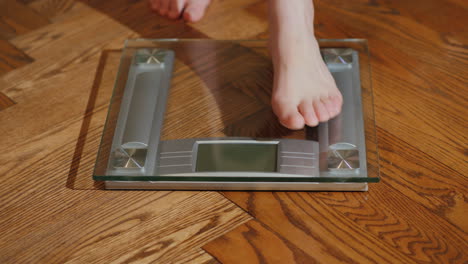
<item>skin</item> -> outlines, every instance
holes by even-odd
[[[182,18],[186,21],[191,22],[196,22],[200,20],[203,16],[211,0],[150,0],[149,2],[152,9],[157,12],[162,16],[165,16],[171,19],[177,19]]]
[[[271,102],[273,110],[281,123],[286,127],[292,129],[302,129],[305,125],[316,126],[321,122],[325,122],[339,114],[342,106],[342,96],[338,89],[332,76],[321,57],[318,43],[314,35],[313,21],[314,17],[314,9],[312,0],[269,0],[269,19],[271,35],[269,41],[269,45],[273,60],[275,75]],[[181,18],[189,22],[197,22],[202,18],[211,0],[150,0],[150,7],[163,16],[173,19]]]

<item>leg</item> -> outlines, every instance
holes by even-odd
[[[211,1],[212,0],[149,0],[150,5],[153,10],[158,12],[161,15],[173,19],[183,18],[185,20],[189,22],[194,22],[198,21],[202,18],[204,14],[206,9]]]
[[[270,42],[270,49],[272,54],[275,73],[272,101],[273,110],[283,125],[291,129],[302,129],[304,125],[315,126],[320,122],[324,122],[338,115],[341,110],[342,100],[341,94],[337,88],[333,78],[321,57],[318,44],[315,38],[313,25],[314,11],[312,0],[296,0],[292,1],[276,0],[270,0],[270,27],[271,31]]]

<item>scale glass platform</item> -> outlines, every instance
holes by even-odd
[[[323,58],[343,95],[344,101],[341,115],[316,127],[307,127],[298,131],[290,130],[280,125],[271,109],[270,102],[273,78],[273,69],[266,42],[261,40],[235,41],[166,39],[157,40],[138,39],[126,41],[93,176],[95,181],[104,181],[106,189],[186,189],[209,190],[307,190],[366,191],[370,182],[379,182],[378,159],[375,137],[375,127],[367,45],[366,40],[321,40],[320,45]]]

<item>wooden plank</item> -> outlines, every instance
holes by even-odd
[[[19,0],[17,1],[23,4],[29,4],[34,2],[38,0]]]
[[[407,200],[405,196],[400,193],[389,190],[385,183],[381,183],[372,187],[372,191],[368,193],[321,193],[253,192],[249,193],[239,192],[225,192],[224,195],[246,210],[258,221],[278,235],[279,239],[283,238],[288,241],[287,248],[296,247],[311,256],[321,263],[353,262],[360,263],[393,263],[444,262],[463,262],[467,257],[464,250],[467,246],[466,237],[456,228],[434,219],[434,215],[419,205]],[[239,243],[233,251],[239,251],[248,246],[243,243]],[[268,240],[266,235],[259,235],[258,240]],[[216,245],[210,245],[206,250],[211,253]],[[251,238],[250,243],[257,239]],[[214,257],[221,258],[215,253]]]
[[[249,263],[317,263],[317,259],[313,256],[297,247],[289,241],[287,237],[282,236],[257,221],[253,220],[206,244],[203,249],[213,256],[222,263],[244,263],[247,259]]]
[[[15,102],[8,97],[2,93],[0,91],[0,111],[15,104]]]
[[[2,233],[0,244],[0,263],[17,263],[38,262],[47,263],[84,262],[88,263],[113,262],[151,262],[166,263],[174,261],[198,263],[217,263],[214,259],[200,249],[201,245],[250,219],[249,215],[216,192],[150,192],[74,190],[67,184],[74,171],[85,171],[93,165],[116,72],[120,53],[112,53],[103,60],[104,69],[96,77],[94,72],[99,71],[101,51],[122,47],[124,39],[138,34],[114,20],[79,2],[74,7],[73,16],[67,19],[63,13],[59,23],[46,26],[16,37],[13,41],[37,61],[0,77],[0,89],[16,100],[17,105],[0,111],[0,139],[11,151],[0,153],[0,175],[6,180],[0,188],[0,229]],[[89,140],[83,148],[78,142],[83,136]],[[85,154],[80,155],[80,147]],[[88,170],[87,178],[92,177]]]
[[[33,59],[18,49],[6,40],[0,38],[0,75],[1,75],[18,68],[29,63],[33,62]],[[0,92],[0,111],[6,108],[15,104],[13,100],[4,94],[5,93]]]
[[[430,19],[429,14],[422,15],[413,10],[407,10],[406,4],[386,1],[381,5],[369,5],[369,1],[346,2],[336,1],[316,1],[317,34],[321,37],[363,37],[369,39],[372,62],[381,164],[382,183],[371,185],[369,193],[254,193],[228,192],[224,194],[255,217],[264,227],[260,232],[258,227],[254,233],[249,225],[243,226],[204,247],[218,259],[237,258],[224,253],[223,249],[237,252],[257,247],[253,259],[275,247],[272,236],[276,236],[278,241],[286,241],[274,252],[295,252],[290,248],[297,248],[316,257],[317,262],[336,262],[340,261],[406,263],[441,262],[463,263],[466,259],[467,238],[465,233],[468,227],[463,219],[468,209],[466,200],[467,184],[464,149],[466,112],[463,101],[466,101],[466,59],[466,48],[448,44],[442,39],[440,29],[447,23],[438,20],[433,28],[426,27],[424,20]],[[408,31],[417,34],[417,38],[407,37]]]
[[[164,263],[179,259],[201,258],[207,260],[206,256],[194,256],[193,251],[209,240],[250,219],[247,214],[214,192],[105,192],[85,191],[77,192],[59,187],[63,184],[55,179],[48,180],[34,187],[8,185],[12,189],[28,195],[29,199],[16,199],[15,203],[1,204],[2,216],[0,223],[2,234],[2,242],[0,242],[0,259],[1,263],[38,262],[46,263],[84,262],[88,263],[111,262],[153,262]],[[43,210],[30,210],[30,208],[43,208]],[[2,190],[2,196],[6,193]]]
[[[27,4],[30,7],[43,17],[47,18],[52,22],[59,22],[63,18],[69,18],[73,16],[75,12],[75,8],[76,0],[36,0],[31,2]]]
[[[467,258],[466,190],[466,106],[466,40],[456,30],[462,29],[466,19],[460,16],[467,4],[460,0],[428,1],[426,6],[419,8],[421,2],[316,0],[316,33],[321,37],[363,37],[369,39],[381,164],[382,182],[371,186],[368,193],[346,193],[226,192],[224,197],[215,192],[163,192],[75,190],[96,188],[90,178],[115,75],[119,52],[112,52],[103,60],[103,50],[119,50],[126,37],[266,37],[266,4],[260,0],[215,1],[201,23],[192,25],[159,17],[148,9],[146,0],[132,1],[65,1],[57,4],[55,0],[23,0],[41,16],[49,18],[54,24],[32,29],[32,24],[17,25],[20,35],[11,39],[11,43],[31,61],[21,67],[0,76],[0,91],[18,104],[0,111],[0,144],[9,151],[0,153],[1,196],[0,209],[0,263],[44,262],[182,262],[195,263],[240,262],[411,263],[465,263]],[[223,112],[232,122],[217,122],[221,134],[258,131],[258,125],[272,118],[268,108],[268,91],[255,94],[245,88],[248,83],[260,80],[263,75],[250,74],[244,81],[227,82],[230,88],[221,99],[211,98],[208,104],[222,102],[223,108],[232,108],[227,99],[260,96],[264,106],[249,105],[248,116],[236,117]],[[209,85],[199,80],[192,88],[208,89]],[[436,10],[443,18],[431,21]],[[222,58],[235,61],[231,53]],[[250,55],[242,59],[249,61],[257,56]],[[188,84],[181,74],[180,85]],[[217,81],[207,74],[205,80]],[[229,202],[225,197],[235,202],[241,209]],[[18,9],[17,14],[29,13]],[[188,58],[181,63],[190,65]],[[242,126],[245,121],[253,126]]]
[[[90,176],[93,174],[94,165],[96,161],[97,151],[100,147],[103,130],[103,126],[107,116],[108,109],[111,99],[112,93],[120,59],[122,54],[121,50],[105,50],[101,53],[96,72],[96,76],[91,89],[88,99],[75,148],[67,181],[67,187],[74,189],[103,189],[103,184],[94,182]]]
[[[135,34],[112,20],[104,18],[100,19],[98,13],[91,13],[87,18],[71,23],[71,27],[81,23],[81,27],[74,32],[67,32],[66,27],[62,24],[42,28],[36,32],[22,36],[23,41],[15,42],[30,47],[28,53],[39,59],[35,62],[3,76],[3,82],[0,89],[8,96],[17,102],[19,107],[15,115],[11,114],[0,115],[0,119],[5,126],[15,127],[15,124],[35,124],[15,129],[21,129],[23,133],[15,133],[13,129],[6,133],[11,140],[9,144],[24,144],[32,140],[35,136],[47,133],[54,127],[60,127],[69,121],[75,122],[80,120],[85,111],[88,95],[93,83],[94,76],[99,60],[101,50],[114,47],[120,48],[126,37]],[[73,49],[67,48],[82,37],[91,38],[95,40],[86,45],[78,46]],[[92,23],[98,23],[102,32],[96,35],[96,26]],[[96,107],[106,102],[103,96]],[[43,122],[33,122],[40,115]],[[60,38],[54,38],[54,33],[61,34]],[[56,110],[65,108],[69,110],[63,112]],[[43,97],[44,93],[54,96]],[[95,21],[84,24],[86,20]],[[62,83],[68,83],[66,89]],[[113,79],[109,80],[111,88]],[[37,38],[36,43],[31,39]],[[38,45],[30,45],[34,42]],[[53,109],[50,105],[54,105]]]
[[[49,24],[49,21],[45,18],[36,13],[35,11],[26,5],[15,0],[5,0],[0,2],[0,38],[7,39],[17,36]]]
[[[396,1],[386,0],[379,4],[397,12],[401,15],[422,23],[440,33],[445,39],[449,38],[455,42],[456,40],[459,44],[466,43],[468,37],[466,33],[462,34],[466,31],[466,23],[468,20],[466,17],[466,12],[468,11],[466,1],[464,4],[460,3],[454,3],[447,1],[443,4],[437,0]],[[434,19],[433,14],[437,14],[438,19]]]
[[[182,256],[178,258],[171,259],[170,262],[175,263],[186,263],[191,264],[189,263],[198,264],[220,264],[220,262],[211,255],[209,254],[205,251],[201,249],[196,249],[198,250],[193,250],[192,252],[188,252],[188,254],[182,254]]]
[[[235,7],[231,6],[234,4],[229,1],[214,1],[208,11],[205,18],[191,26],[207,35],[211,38],[218,39],[250,39],[266,31],[268,27],[267,19],[261,15],[260,18],[258,13],[248,9],[253,7],[254,3],[259,1],[238,1]],[[262,4],[258,10],[267,6]],[[224,25],[221,27],[218,25]]]
[[[379,141],[381,161],[381,171],[383,180],[390,185],[393,190],[403,193],[407,198],[412,200],[417,204],[426,208],[434,214],[448,222],[461,230],[468,230],[468,225],[462,216],[468,212],[468,203],[466,203],[466,193],[468,193],[468,179],[463,172],[458,172],[455,168],[448,166],[440,161],[437,157],[430,156],[394,135],[382,129],[379,129]]]
[[[158,15],[148,8],[148,3],[146,0],[130,1],[123,0],[107,1],[102,1],[80,0],[80,2],[84,3],[124,25],[136,32],[142,37],[147,38],[172,38],[176,37],[183,38],[206,38],[206,35],[187,24],[182,21],[173,21]]]
[[[33,62],[34,60],[16,47],[6,40],[0,39],[0,75],[27,64]]]
[[[338,2],[333,3],[325,2],[320,5],[321,11],[319,19],[327,19],[328,25],[344,36],[358,36],[368,38],[372,59],[372,64],[376,119],[381,127],[413,144],[426,153],[441,160],[445,163],[456,167],[460,173],[464,166],[458,161],[464,158],[464,149],[463,124],[467,122],[464,104],[468,97],[466,89],[466,77],[468,73],[463,48],[447,44],[442,40],[438,32],[416,21],[402,16],[378,12],[383,8],[369,6],[363,2],[359,4],[348,4],[338,9]],[[406,32],[417,32],[418,36],[414,37],[408,37]],[[356,15],[360,12],[376,15]],[[391,44],[399,42],[397,46]]]

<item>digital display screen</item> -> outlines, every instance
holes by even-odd
[[[277,144],[272,144],[224,143],[203,143],[198,145],[196,166],[195,171],[200,172],[273,172],[277,172]]]

